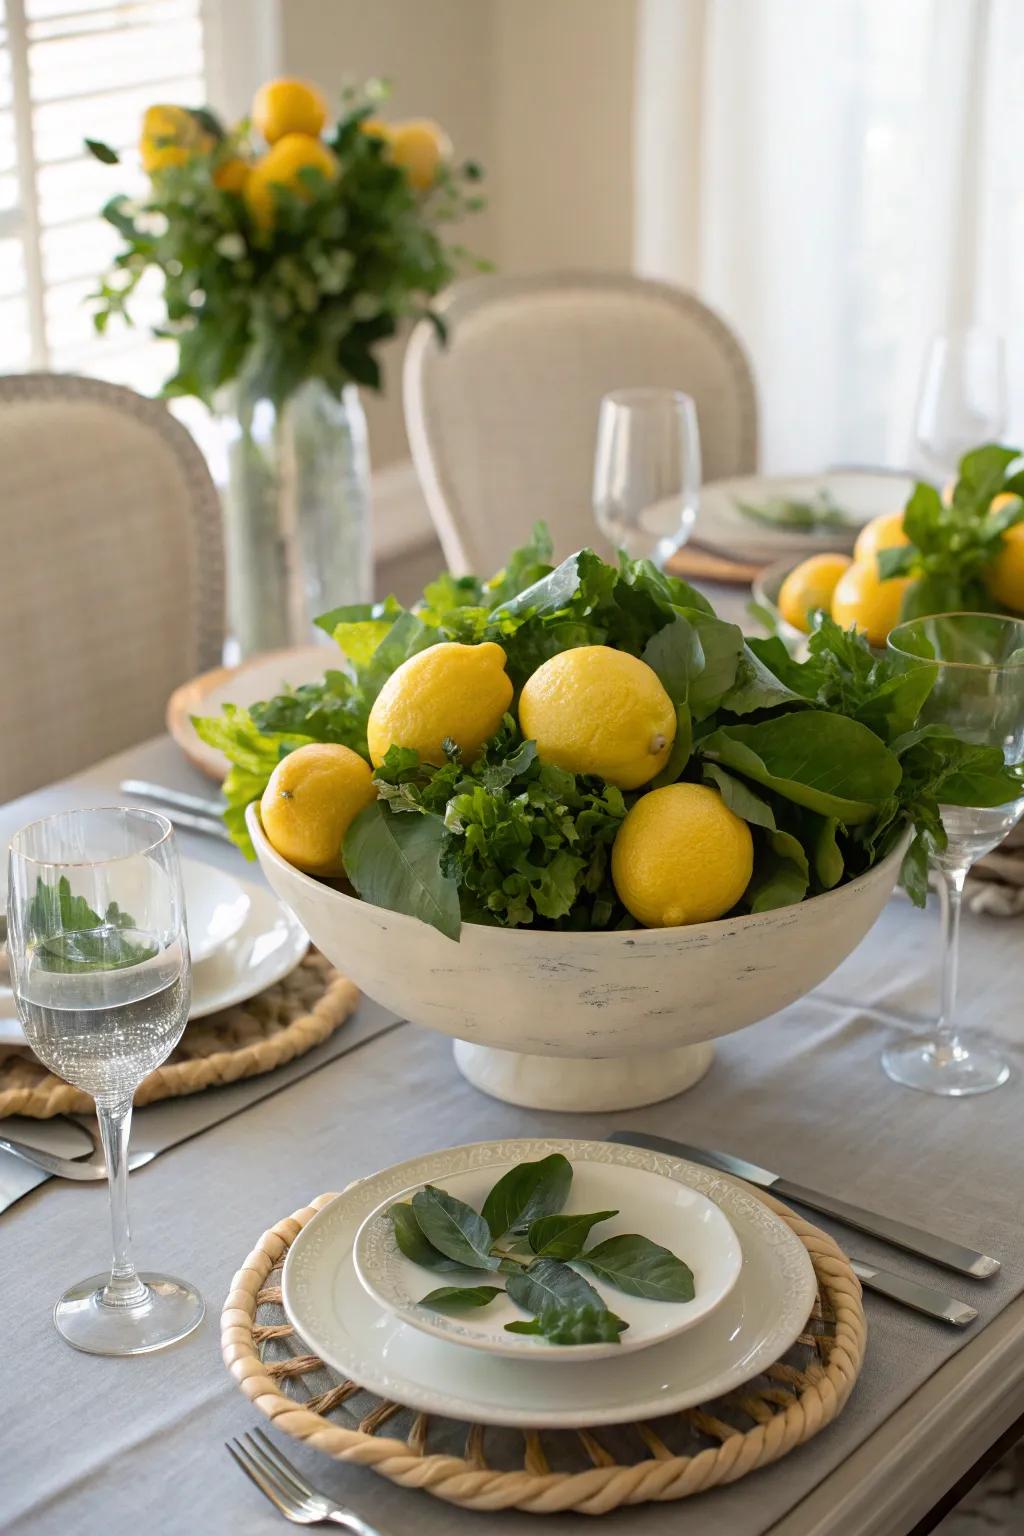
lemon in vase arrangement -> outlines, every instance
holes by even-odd
[[[211,110],[156,103],[144,115],[138,154],[149,184],[141,197],[114,195],[102,211],[125,242],[95,293],[94,323],[102,333],[116,319],[130,321],[155,275],[162,286],[164,315],[153,330],[177,343],[177,368],[163,387],[165,396],[196,396],[220,415],[228,451],[224,502],[231,628],[243,656],[312,638],[312,619],[330,601],[365,602],[372,587],[369,454],[359,387],[378,390],[382,381],[381,347],[407,322],[427,317],[445,334],[431,301],[466,266],[486,267],[444,236],[448,227],[481,207],[479,165],[456,161],[444,128],[425,119],[391,123],[381,116],[387,91],[378,81],[344,93],[336,121],[320,91],[308,81],[277,78],[257,90],[248,119],[228,127]],[[113,166],[120,157],[104,143],[86,140],[92,155]]]

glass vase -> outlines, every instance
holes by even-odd
[[[370,473],[366,421],[356,387],[347,385],[338,395],[317,379],[309,379],[280,406],[241,383],[235,386],[224,414],[228,474],[224,494],[229,629],[240,657],[330,638],[314,627],[315,616],[339,604],[369,601],[372,594]]]

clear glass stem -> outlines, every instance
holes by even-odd
[[[133,1101],[129,1100],[112,1106],[96,1105],[101,1140],[108,1173],[112,1231],[112,1262],[110,1276],[102,1294],[102,1300],[106,1305],[122,1307],[138,1305],[146,1297],[146,1288],[138,1277],[130,1253],[130,1227],[128,1209],[128,1149]]]
[[[967,867],[947,868],[940,864],[938,868],[941,918],[942,958],[940,1014],[935,1039],[935,1055],[939,1065],[956,1060],[963,1052],[956,1033],[955,1012],[958,972],[960,919],[962,898],[967,872]]]

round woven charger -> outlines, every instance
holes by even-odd
[[[328,1038],[353,1011],[360,995],[353,983],[336,971],[320,953],[311,950],[299,966],[276,984],[246,1002],[190,1024],[169,1059],[142,1081],[133,1099],[136,1106],[193,1093],[270,1071],[305,1053]],[[16,1114],[36,1118],[93,1111],[93,1099],[52,1074],[24,1047],[0,1047],[0,1117]]]
[[[452,1503],[479,1510],[517,1509],[540,1515],[568,1510],[599,1515],[624,1505],[681,1499],[736,1480],[775,1461],[813,1437],[840,1413],[860,1372],[867,1338],[859,1283],[835,1241],[771,1197],[755,1192],[799,1237],[811,1257],[818,1283],[817,1299],[804,1334],[782,1360],[754,1380],[717,1401],[657,1420],[595,1431],[514,1432],[434,1418],[373,1396],[354,1382],[331,1375],[317,1357],[309,1354],[283,1316],[278,1271],[295,1236],[334,1195],[325,1194],[265,1232],[234,1278],[222,1314],[222,1352],[225,1363],[246,1397],[282,1431],[343,1462],[365,1465],[403,1487],[421,1489]],[[385,1422],[401,1434],[378,1435]]]

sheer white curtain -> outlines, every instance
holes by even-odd
[[[695,289],[736,327],[752,355],[763,407],[762,459],[766,469],[799,470],[841,463],[905,465],[910,461],[915,400],[924,348],[932,333],[973,322],[1000,331],[1008,342],[1012,436],[1024,432],[1024,97],[1024,0],[641,0],[638,58],[636,255],[638,271]]]

